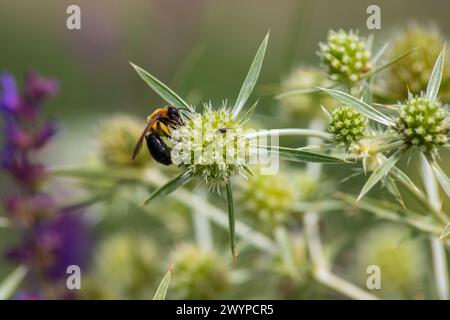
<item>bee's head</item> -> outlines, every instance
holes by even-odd
[[[184,123],[181,117],[181,115],[179,111],[175,108],[169,105],[167,114],[170,122],[171,122],[171,124],[176,126],[180,126],[184,125]]]

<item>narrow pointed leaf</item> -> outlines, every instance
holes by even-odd
[[[163,99],[170,105],[179,108],[190,108],[189,104],[179,97],[175,92],[162,82],[146,71],[140,67],[130,62],[132,66],[143,80]]]
[[[441,241],[442,240],[445,240],[449,235],[450,237],[450,223],[448,224],[447,225],[444,230],[440,236]]]
[[[393,167],[391,171],[390,170],[390,175],[394,177],[396,179],[407,185],[413,190],[420,192],[419,188],[415,185],[413,181],[401,170],[397,167]]]
[[[377,199],[365,198],[359,201],[351,195],[341,193],[338,195],[342,200],[351,205],[373,214],[379,218],[394,222],[411,226],[419,230],[437,235],[441,233],[441,228],[433,223],[433,220],[428,216],[423,216],[413,211],[397,206],[392,203]]]
[[[236,118],[239,113],[247,101],[250,95],[253,90],[259,76],[268,42],[269,36],[268,32],[260,46],[257,52],[247,75],[242,86],[232,112],[233,117]]]
[[[354,108],[366,117],[374,121],[378,122],[387,126],[393,125],[393,120],[379,111],[374,108],[366,103],[346,93],[337,90],[320,88],[324,91],[341,102],[345,104]]]
[[[405,207],[403,199],[399,189],[395,182],[395,181],[391,176],[387,175],[386,177],[385,175],[385,184],[388,191],[402,206],[403,207]]]
[[[406,52],[395,58],[389,62],[374,70],[366,74],[361,78],[363,80],[372,77],[377,74],[393,65],[408,55],[415,51],[415,49],[413,49]]]
[[[257,151],[263,151],[268,152],[268,155],[272,154],[278,155],[280,159],[289,161],[298,162],[312,162],[332,164],[340,164],[348,162],[344,159],[324,154],[298,149],[284,147],[268,146],[259,146]]]
[[[389,46],[389,42],[388,42],[384,44],[381,49],[378,50],[373,57],[371,62],[375,65],[382,56],[388,47]]]
[[[19,266],[0,283],[0,300],[6,300],[12,297],[20,285],[22,281],[25,277],[27,273],[27,268],[24,266]]]
[[[160,283],[158,288],[153,298],[153,300],[165,300],[165,299],[170,282],[171,278],[172,272],[173,267],[171,267],[167,273],[165,275]]]
[[[395,153],[376,169],[374,171],[366,182],[361,191],[358,197],[358,201],[359,200],[368,192],[394,167],[396,163],[400,158],[401,153],[402,152],[399,151],[395,152]]]
[[[446,194],[450,197],[450,179],[444,172],[436,162],[437,161],[431,160],[433,161],[429,161],[429,163],[437,180]]]
[[[445,57],[445,45],[443,49],[437,59],[433,68],[433,70],[429,80],[427,88],[426,95],[429,100],[435,100],[441,84]]]
[[[281,93],[274,97],[278,100],[283,99],[292,96],[301,95],[312,94],[316,94],[322,91],[322,89],[318,88],[307,88],[303,89],[296,89],[288,91]],[[340,83],[337,83],[333,85],[326,88],[327,89],[332,89],[337,87],[341,85]]]
[[[192,175],[185,173],[183,173],[171,180],[153,192],[150,196],[145,202],[144,205],[148,204],[148,203],[156,198],[166,196],[170,194],[187,183],[192,179]]]
[[[229,228],[230,240],[231,252],[234,260],[235,258],[236,260],[235,239],[235,216],[233,198],[232,190],[230,181],[226,185],[227,200],[228,208],[228,214]]]
[[[256,108],[259,101],[258,99],[246,112],[243,117],[239,120],[239,123],[242,124],[248,121],[254,112]]]

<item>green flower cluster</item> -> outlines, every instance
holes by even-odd
[[[298,122],[298,117],[304,117],[306,113],[312,116],[319,114],[321,112],[320,105],[328,106],[326,107],[335,105],[335,101],[327,94],[319,92],[315,94],[297,94],[284,97],[280,101],[281,107],[293,120]],[[296,90],[300,90],[309,89],[317,87],[330,87],[333,83],[324,76],[320,69],[311,67],[300,67],[293,70],[281,83],[281,92],[288,92]]]
[[[413,49],[415,50],[398,61],[389,68],[385,74],[386,75],[382,83],[383,89],[388,96],[392,96],[392,98],[403,99],[408,96],[408,92],[416,94],[426,90],[430,76],[432,72],[435,61],[445,44],[445,39],[436,28],[423,26],[415,24],[411,24],[404,30],[397,35],[392,43],[388,59],[392,60],[401,55]],[[450,79],[450,66],[446,64],[443,70],[443,77],[444,81]],[[449,92],[448,87],[447,90],[440,90],[441,95],[448,96]]]
[[[238,200],[246,211],[252,216],[266,223],[272,224],[284,221],[297,198],[297,194],[295,186],[287,176],[282,174],[270,175],[256,174],[240,184],[240,190]]]
[[[411,95],[408,101],[400,107],[400,113],[396,120],[396,125],[395,129],[400,133],[406,145],[411,146],[416,146],[426,152],[434,152],[437,146],[445,144],[448,140],[447,135],[450,130],[449,124],[445,122],[446,116],[446,112],[442,107],[441,103],[437,100],[432,101],[423,95],[419,96],[415,96]]]
[[[348,32],[341,30],[337,32],[330,30],[326,43],[320,42],[318,54],[325,69],[327,74],[332,80],[350,83],[354,83],[358,81],[371,70],[372,66],[371,61],[371,54],[365,39],[360,37],[352,31]]]
[[[99,129],[98,141],[100,152],[100,159],[106,164],[113,166],[146,166],[149,162],[149,157],[147,153],[142,152],[132,161],[131,156],[137,138],[140,135],[145,124],[133,117],[126,115],[119,114],[113,116],[102,123],[100,130]]]
[[[356,111],[352,108],[348,106],[342,106],[332,110],[331,115],[328,122],[328,131],[333,135],[334,139],[337,143],[341,143],[349,146],[353,143],[360,141],[364,136],[366,132],[367,126],[367,119],[363,115]]]
[[[238,121],[233,118],[230,111],[224,106],[219,110],[215,110],[209,105],[205,105],[205,109],[203,113],[194,113],[185,125],[176,130],[172,134],[172,140],[175,144],[172,150],[172,159],[175,164],[184,168],[192,175],[202,177],[207,184],[217,187],[220,182],[227,182],[232,175],[245,172],[245,167],[248,161],[248,142],[245,137]]]
[[[216,254],[212,251],[207,251],[192,245],[182,245],[175,250],[171,256],[171,260],[174,264],[174,276],[170,284],[173,295],[180,299],[216,299],[225,292],[229,285],[229,274],[224,264]]]
[[[114,235],[104,240],[100,245],[97,251],[92,272],[88,277],[85,289],[83,292],[84,298],[93,299],[125,299],[129,298],[140,299],[145,299],[153,296],[155,288],[159,280],[161,272],[157,263],[160,258],[157,249],[152,241],[147,237],[140,235],[135,235],[127,233]]]
[[[375,266],[379,267],[381,279],[381,289],[378,294],[385,298],[397,299],[407,297],[411,298],[411,292],[416,292],[420,289],[424,279],[426,257],[422,243],[417,240],[411,239],[406,228],[392,225],[381,225],[372,230],[360,239],[358,247],[355,253],[356,263],[356,270],[355,274],[359,275],[360,282],[365,285],[368,278],[367,268],[370,266]]]

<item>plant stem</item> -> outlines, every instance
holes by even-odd
[[[198,212],[208,217],[213,222],[227,230],[229,227],[228,214],[218,208],[199,196],[198,196],[181,188],[171,195],[176,199],[187,206],[192,210],[198,210]],[[277,252],[277,246],[274,241],[261,233],[258,232],[247,225],[240,221],[236,220],[235,227],[236,235],[249,242],[255,247],[272,255]],[[164,175],[154,170],[149,170],[143,180],[145,185],[158,186],[165,182],[167,179]],[[202,207],[202,211],[197,209]]]
[[[433,267],[438,297],[442,300],[449,300],[449,287],[448,270],[447,259],[444,244],[436,237],[431,237],[431,247],[433,262]],[[440,211],[441,204],[437,184],[432,171],[424,155],[421,155],[421,169],[422,177],[427,193],[430,205]]]
[[[435,216],[438,220],[444,224],[444,227],[448,222],[446,216],[435,206],[428,200],[425,194],[424,194],[419,190],[414,188],[398,177],[397,172],[396,174],[395,170],[390,170],[390,174],[394,176],[397,180],[405,189],[407,191],[425,208],[431,211]]]
[[[449,300],[448,273],[448,268],[445,247],[438,237],[431,237],[431,246],[433,261],[433,267],[435,276],[435,280],[437,289],[437,293],[440,300]]]
[[[303,221],[305,230],[306,239],[308,250],[314,269],[313,274],[317,281],[339,292],[344,295],[354,299],[369,300],[373,300],[377,298],[349,282],[332,273],[326,261],[320,237],[319,226],[319,216],[317,212],[311,210],[311,211],[305,213]],[[318,180],[321,173],[321,164],[315,163],[307,163],[307,173],[312,177]],[[311,128],[317,128],[323,126],[322,122],[319,120],[314,120],[311,124]],[[310,138],[307,144],[314,144],[318,142],[316,138]]]
[[[320,138],[326,140],[332,140],[332,136],[325,132],[317,130],[288,128],[286,129],[274,129],[262,131],[248,133],[246,136],[247,139],[253,139],[262,137],[273,136],[300,136],[313,137]]]
[[[201,206],[195,210],[191,210],[194,229],[195,238],[197,243],[199,247],[208,251],[212,250],[214,246],[213,243],[213,239],[211,227],[210,220],[208,216],[198,211],[204,210]],[[201,189],[200,197],[207,201],[207,194]]]

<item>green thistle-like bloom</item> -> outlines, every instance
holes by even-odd
[[[365,285],[368,277],[367,268],[372,265],[379,266],[381,273],[381,286],[380,295],[386,298],[400,298],[411,297],[421,286],[424,274],[424,267],[427,261],[422,244],[417,240],[408,239],[408,232],[404,227],[383,225],[375,228],[361,239],[356,253],[356,272],[360,277],[361,283]]]
[[[161,272],[157,263],[159,260],[158,253],[156,248],[149,238],[140,235],[124,234],[118,234],[108,238],[101,243],[96,253],[96,257],[93,268],[93,272],[88,279],[86,290],[83,290],[86,298],[117,299],[127,299],[131,298],[140,299],[146,299],[153,296],[154,292],[160,277]]]
[[[217,299],[225,292],[229,285],[229,274],[223,261],[212,251],[206,251],[195,246],[189,245],[182,245],[175,250],[171,256],[171,260],[174,264],[174,275],[171,282],[171,295],[180,299]]]
[[[326,43],[320,43],[318,54],[325,69],[327,74],[332,80],[350,83],[354,83],[362,79],[372,68],[371,59],[371,53],[368,47],[366,39],[360,37],[352,31],[348,32],[341,30],[337,32],[330,30]]]
[[[333,135],[334,139],[337,143],[341,143],[349,146],[353,143],[360,141],[364,136],[366,131],[367,125],[367,119],[363,115],[356,111],[352,108],[348,106],[342,106],[332,110],[331,115],[328,122],[328,131]]]
[[[305,113],[309,113],[312,115],[318,114],[321,110],[320,105],[331,106],[335,104],[334,99],[324,93],[320,92],[313,94],[300,94],[283,97],[280,101],[282,109],[290,116],[295,116],[294,120],[298,120],[298,117],[303,117]],[[281,92],[289,92],[295,90],[311,89],[317,87],[330,87],[333,83],[326,78],[320,70],[312,67],[300,67],[293,70],[281,83]]]
[[[219,110],[215,110],[209,105],[205,105],[203,113],[193,113],[189,120],[187,120],[185,125],[176,130],[172,134],[172,140],[175,144],[172,150],[172,159],[175,164],[180,166],[185,169],[190,175],[203,177],[206,183],[211,184],[213,188],[217,188],[220,182],[228,182],[231,176],[236,174],[243,173],[249,159],[248,154],[248,142],[245,137],[238,121],[233,118],[231,112],[227,109],[225,105]]]
[[[149,155],[142,151],[134,160],[131,159],[131,155],[136,142],[137,137],[139,137],[142,131],[143,125],[142,121],[130,116],[118,114],[113,116],[105,121],[101,126],[98,137],[98,142],[100,151],[99,154],[102,161],[108,165],[119,166],[143,166],[149,163]]]
[[[394,59],[399,56],[413,49],[415,50],[392,65],[385,74],[383,84],[383,90],[387,95],[397,99],[403,99],[407,96],[409,92],[416,94],[426,90],[430,76],[432,72],[435,61],[445,44],[445,40],[436,27],[428,27],[415,24],[411,24],[404,30],[397,35],[391,45],[388,54],[390,60]],[[450,65],[445,63],[443,71],[443,79],[444,83],[450,79]],[[448,96],[450,93],[449,87],[440,89],[441,95]]]
[[[291,179],[287,176],[282,174],[272,175],[266,175],[258,174],[248,178],[248,181],[240,183],[240,191],[238,195],[238,200],[246,211],[252,216],[264,222],[272,224],[284,221],[297,198],[297,194],[295,186]]]
[[[400,113],[396,121],[396,129],[402,136],[402,138],[406,145],[419,147],[422,151],[434,153],[436,147],[445,144],[448,140],[447,135],[450,129],[449,124],[445,121],[447,114],[438,100],[431,101],[423,95],[419,96],[410,95],[409,100],[400,107]]]

